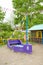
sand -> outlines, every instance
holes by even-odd
[[[14,51],[9,49],[7,46],[8,45],[1,46],[0,49],[0,65],[43,65],[43,45],[41,44],[37,44],[33,45],[33,50],[32,54],[21,53],[15,52]]]

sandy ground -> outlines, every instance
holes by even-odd
[[[0,65],[43,65],[43,45],[41,44],[35,44],[37,45],[33,45],[33,50],[32,54],[19,53],[15,53],[14,51],[9,49],[7,46],[7,45],[0,47]]]

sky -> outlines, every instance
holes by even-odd
[[[11,20],[11,17],[13,17],[13,9],[12,0],[0,0],[0,6],[4,9],[2,10],[6,11],[5,17],[3,21],[6,22]]]
[[[6,8],[10,8],[11,7],[12,9],[12,4],[11,0],[0,0],[0,5],[4,8],[5,7]]]

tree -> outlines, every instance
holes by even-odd
[[[0,20],[1,22],[4,18],[5,12],[3,12],[1,6],[0,9]]]
[[[5,23],[1,22],[0,25],[0,37],[4,38],[8,38],[12,35],[13,29],[12,31],[11,25],[10,25],[7,23]]]
[[[13,31],[11,27],[12,26],[7,23],[0,23],[0,30],[3,31]]]
[[[24,16],[24,14],[28,14],[29,22],[29,27],[30,27],[36,24],[39,24],[42,22],[43,24],[42,20],[43,22],[43,15],[41,14],[40,13],[41,10],[43,10],[43,6],[40,5],[40,2],[43,2],[43,0],[36,0],[38,1],[34,0],[13,0],[12,3],[13,1],[13,5],[16,10],[16,13],[18,17],[18,20],[16,22],[19,20],[20,23],[20,19],[21,21]],[[22,17],[21,18],[21,16],[22,16]],[[24,21],[24,23],[25,23],[25,22]],[[39,23],[37,23],[37,22],[38,22]]]

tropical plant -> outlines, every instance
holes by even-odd
[[[29,27],[34,26],[32,25],[43,23],[42,20],[43,22],[43,15],[39,13],[43,10],[43,6],[40,5],[41,2],[43,2],[43,0],[36,0],[38,1],[34,0],[12,0],[13,4],[13,6],[16,10],[16,12],[15,12],[17,16],[16,20],[13,21],[17,23],[16,24],[20,23],[21,22],[23,17],[27,14],[29,19]],[[25,22],[24,21],[24,23],[25,23]],[[37,24],[37,22],[38,22],[38,23]],[[25,26],[24,25],[24,27],[25,27]]]
[[[0,20],[1,22],[4,18],[5,14],[5,11],[4,13],[1,7],[0,8]]]

